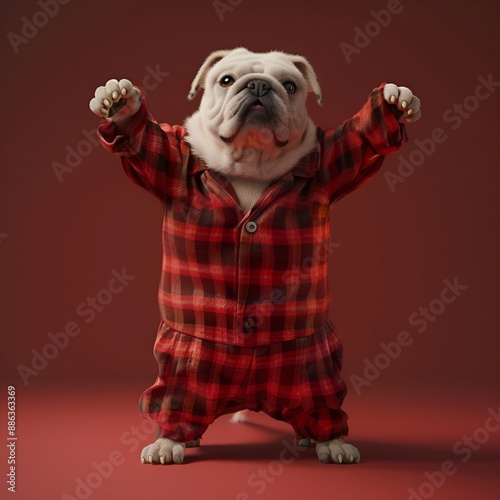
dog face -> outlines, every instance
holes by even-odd
[[[312,124],[306,111],[306,99],[308,91],[313,91],[321,104],[321,93],[313,69],[303,57],[274,52],[259,54],[241,48],[231,51],[218,51],[209,56],[196,75],[188,98],[192,99],[200,88],[205,88],[199,109],[186,123],[189,141],[197,154],[207,161],[208,166],[221,170],[230,175],[238,175],[238,171],[245,176],[263,180],[278,176],[278,172],[273,171],[272,164],[292,151],[301,150],[308,129]],[[214,156],[209,153],[218,150]]]

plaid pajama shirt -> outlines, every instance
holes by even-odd
[[[245,408],[264,411],[276,418],[288,421],[299,436],[320,441],[347,434],[347,417],[340,407],[347,388],[341,378],[341,345],[328,318],[330,301],[327,264],[331,252],[329,216],[331,205],[367,181],[380,167],[385,156],[397,150],[406,139],[404,130],[383,99],[381,86],[373,90],[360,112],[335,129],[317,130],[317,147],[301,159],[286,176],[271,183],[251,210],[245,214],[240,209],[235,191],[223,176],[210,169],[190,151],[186,129],[159,123],[148,113],[144,97],[139,111],[123,135],[117,135],[111,122],[100,125],[99,132],[104,148],[120,156],[126,174],[137,184],[146,189],[159,199],[164,207],[162,272],[158,295],[161,315],[161,321],[155,346],[159,375],[154,385],[142,395],[140,405],[144,415],[160,423],[161,435],[183,442],[198,438],[217,416]]]

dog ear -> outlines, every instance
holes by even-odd
[[[323,105],[323,101],[319,84],[315,73],[310,63],[303,56],[292,55],[290,58],[291,62],[295,65],[305,78],[308,84],[308,91],[312,91],[314,93],[316,100],[321,107]]]
[[[209,55],[204,62],[198,71],[191,85],[191,88],[187,98],[188,100],[192,100],[201,88],[204,88],[205,81],[206,75],[210,68],[231,52],[230,50],[218,50]]]

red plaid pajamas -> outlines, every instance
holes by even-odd
[[[159,367],[159,375],[155,384],[142,395],[140,405],[142,413],[159,424],[162,436],[181,442],[187,442],[201,437],[209,425],[219,416],[245,409],[264,412],[276,419],[287,421],[294,428],[298,438],[325,440],[336,435],[347,435],[346,414],[339,408],[347,390],[340,374],[342,358],[342,347],[329,321],[324,327],[314,334],[296,339],[264,346],[247,347],[216,343],[176,332],[165,326],[160,331],[157,338],[155,354]]]
[[[158,124],[146,109],[145,99],[124,135],[117,135],[110,121],[99,128],[103,147],[121,157],[126,174],[136,183],[158,197],[164,208],[162,273],[159,290],[159,302],[162,320],[155,348],[160,370],[158,380],[141,398],[142,411],[161,425],[163,435],[179,441],[190,440],[200,436],[208,424],[221,414],[244,408],[261,409],[274,417],[290,421],[298,436],[321,440],[347,433],[346,418],[340,407],[346,389],[340,377],[340,343],[327,324],[330,301],[327,266],[330,249],[330,208],[338,200],[367,181],[381,166],[384,156],[397,150],[405,139],[404,130],[382,98],[383,85],[373,91],[360,111],[336,129],[317,130],[317,148],[299,161],[289,174],[271,184],[250,211],[244,214],[239,207],[234,189],[222,176],[211,170],[191,152],[184,127]]]

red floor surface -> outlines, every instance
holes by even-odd
[[[18,423],[16,495],[3,490],[1,497],[28,500],[78,500],[209,499],[224,500],[357,499],[483,499],[500,499],[500,412],[498,395],[454,395],[446,391],[431,395],[426,393],[396,394],[394,390],[349,397],[345,408],[350,415],[351,441],[361,449],[362,463],[354,466],[320,464],[313,448],[294,450],[290,428],[261,414],[250,414],[251,423],[231,424],[222,416],[206,433],[201,448],[188,450],[185,464],[166,466],[141,465],[139,458],[141,449],[154,438],[154,430],[139,414],[135,406],[141,389],[129,388],[114,389],[102,387],[93,392],[89,389],[55,390],[36,395],[20,392],[17,400]]]

